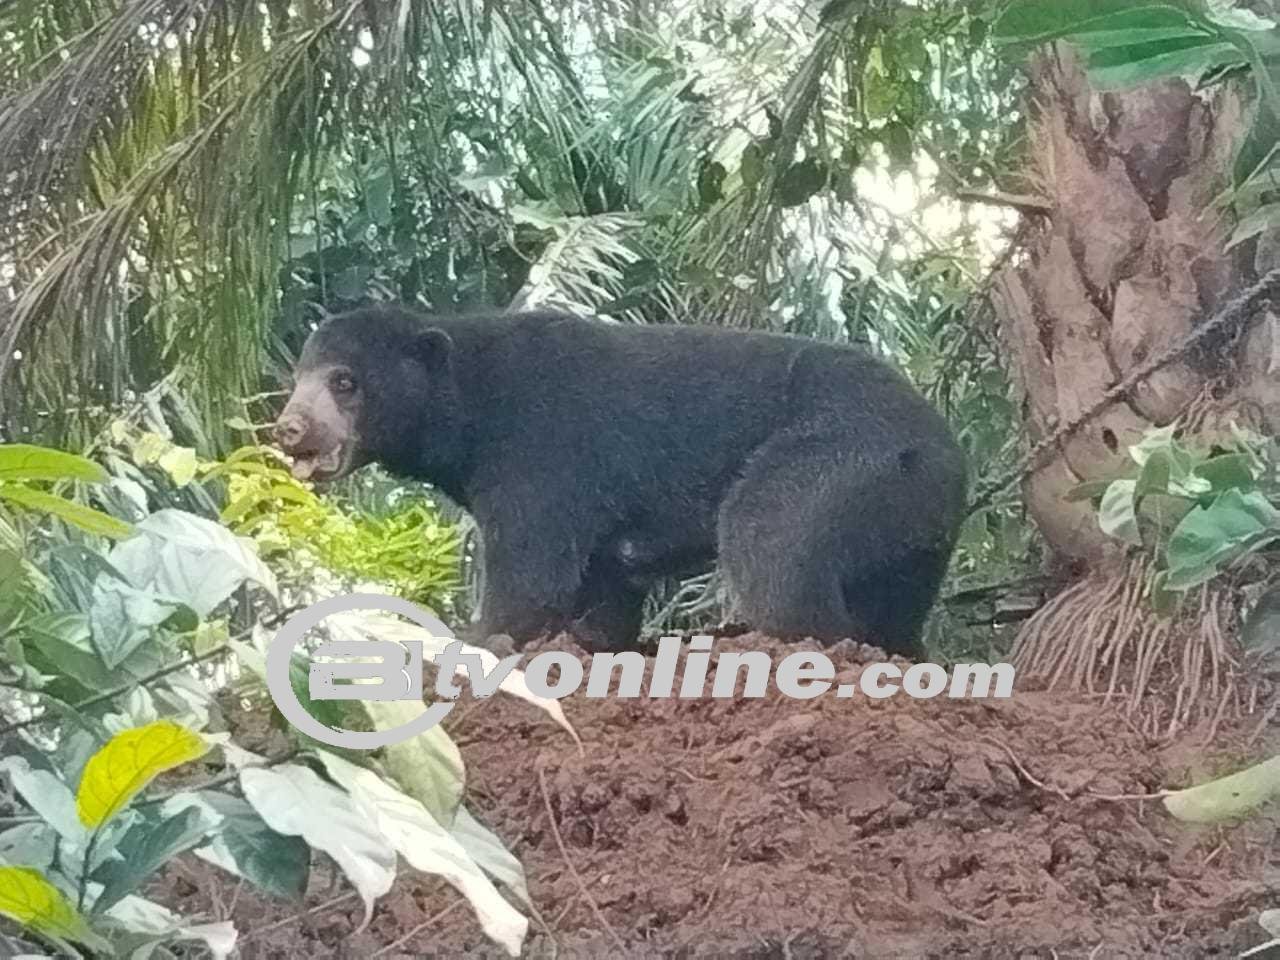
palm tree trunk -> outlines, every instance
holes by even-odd
[[[1212,203],[1229,182],[1230,161],[1247,125],[1246,107],[1236,92],[1220,87],[1211,97],[1196,93],[1179,80],[1121,93],[1094,92],[1069,47],[1057,45],[1033,62],[1028,117],[1031,186],[1047,200],[1048,212],[1031,227],[1025,251],[997,275],[993,300],[1032,438],[1041,439],[1087,410],[1130,371],[1183,339],[1271,263],[1267,241],[1224,249],[1232,225]],[[1063,495],[1083,481],[1105,479],[1121,474],[1133,446],[1149,428],[1177,423],[1188,431],[1210,435],[1232,421],[1271,432],[1280,424],[1280,384],[1271,373],[1271,324],[1255,324],[1233,342],[1213,337],[1154,374],[1063,441],[1023,484],[1026,503],[1047,544],[1054,565],[1071,573],[1076,583],[1027,623],[1014,654],[1022,673],[1044,675],[1051,681],[1125,696],[1153,727],[1174,729],[1242,695],[1231,644],[1237,601],[1227,588],[1208,588],[1176,619],[1157,617],[1143,595],[1152,568],[1148,557],[1126,554],[1123,544],[1103,534],[1091,502],[1068,502]],[[1165,687],[1173,698],[1154,706],[1145,693]]]

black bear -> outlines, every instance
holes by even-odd
[[[275,430],[299,478],[332,479],[375,460],[397,474],[428,481],[473,514],[484,541],[479,631],[524,640],[565,628],[595,648],[628,646],[638,635],[647,587],[661,577],[690,574],[718,560],[736,621],[776,636],[865,639],[895,653],[918,654],[921,629],[949,562],[966,502],[966,463],[945,422],[900,374],[860,349],[784,335],[676,325],[630,326],[543,312],[441,319],[390,306],[373,306],[334,316],[310,336],[300,357],[294,389]]]

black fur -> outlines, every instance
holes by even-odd
[[[523,639],[564,626],[600,647],[630,644],[638,632],[646,586],[659,577],[692,573],[718,557],[734,606],[734,618],[773,635],[863,638],[897,652],[917,654],[920,631],[948,564],[965,504],[965,462],[944,421],[903,377],[861,350],[787,336],[685,326],[634,327],[541,313],[450,319],[425,318],[399,308],[374,306],[335,317],[309,339],[298,374],[342,364],[360,385],[354,420],[359,463],[376,459],[394,471],[431,482],[474,514],[484,539],[482,629]]]

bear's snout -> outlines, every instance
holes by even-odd
[[[273,437],[276,443],[287,453],[291,453],[301,445],[307,434],[308,425],[304,418],[297,414],[285,412],[277,421],[273,429]]]

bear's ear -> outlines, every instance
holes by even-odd
[[[411,355],[425,366],[429,372],[435,373],[441,370],[447,365],[453,346],[453,342],[446,332],[436,327],[414,336],[410,349]]]

